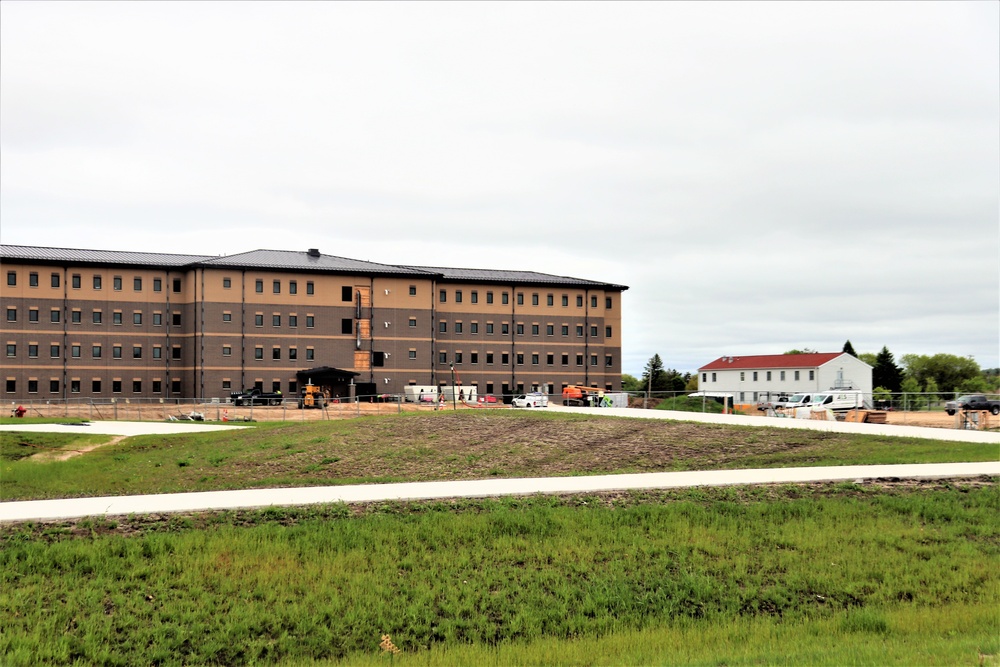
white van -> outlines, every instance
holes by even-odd
[[[810,406],[837,411],[846,411],[858,408],[858,409],[871,408],[870,403],[866,403],[863,392],[857,390],[831,390],[813,395]]]
[[[779,401],[778,406],[782,408],[793,409],[808,406],[812,404],[813,395],[806,393],[797,393],[790,396],[786,401],[782,402]]]

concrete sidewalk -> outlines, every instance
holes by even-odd
[[[490,497],[510,495],[582,493],[622,490],[683,488],[701,486],[848,481],[884,478],[926,479],[989,476],[1000,476],[1000,462],[975,463],[915,464],[704,471],[542,478],[504,479],[246,490],[112,497],[6,502],[0,503],[0,522],[65,519],[92,516],[190,512],[345,502],[350,503],[379,501]]]
[[[728,425],[798,429],[855,434],[907,437],[963,442],[1000,444],[1000,433],[995,432],[911,426],[892,424],[875,424],[742,415],[686,412],[663,410],[647,410],[632,408],[590,408],[572,407],[550,404],[548,409],[581,414],[647,419],[662,419]]]

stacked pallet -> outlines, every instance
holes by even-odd
[[[875,411],[854,409],[847,412],[845,419],[848,422],[886,424],[887,414],[885,411]]]

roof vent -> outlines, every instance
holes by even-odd
[[[307,251],[307,255],[310,257],[316,258],[320,257],[320,253],[319,249],[315,248],[311,248]]]

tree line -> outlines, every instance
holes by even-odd
[[[1000,368],[982,369],[973,358],[944,353],[932,355],[905,354],[897,361],[886,345],[877,353],[856,353],[849,339],[843,346],[843,351],[871,365],[873,386],[875,394],[896,393],[1000,393]],[[625,373],[622,377],[623,391],[638,392],[642,391],[667,392],[697,391],[698,387],[698,374],[665,368],[659,354],[655,354],[648,360],[641,379]],[[816,350],[805,348],[789,350],[785,354],[812,353]]]

